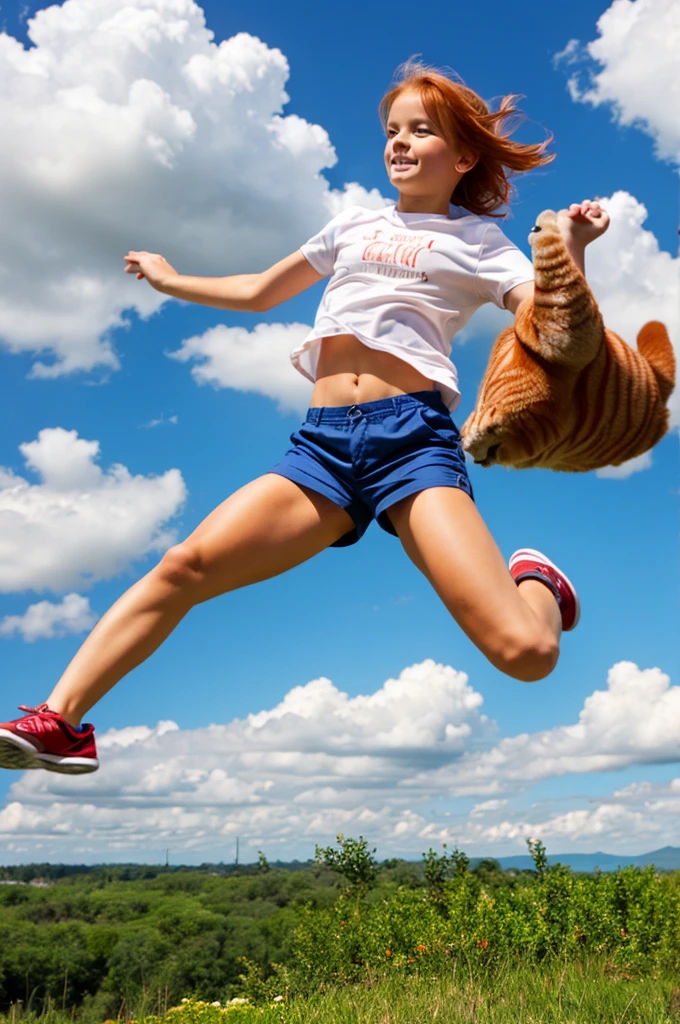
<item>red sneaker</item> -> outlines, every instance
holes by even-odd
[[[545,584],[552,591],[560,607],[563,630],[569,631],[575,628],[580,618],[580,603],[575,587],[561,570],[541,552],[533,549],[520,549],[512,555],[509,564],[510,573],[516,583],[526,579],[535,579]]]
[[[0,724],[0,768],[16,769],[21,770],[39,768],[66,774],[80,774],[96,771],[99,766],[94,737],[94,725],[84,724],[80,730],[73,727],[63,719],[60,714],[49,709],[46,703],[34,708],[21,705],[19,709],[28,713],[20,719]]]

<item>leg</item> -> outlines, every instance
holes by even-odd
[[[167,550],[159,564],[121,596],[90,633],[47,700],[47,704],[73,725],[117,682],[154,652],[193,606],[221,594],[279,574],[312,557],[353,528],[351,516],[328,499],[275,474],[267,474],[239,490],[214,510],[184,542]]]
[[[546,586],[536,580],[526,580],[517,587],[510,575],[501,554],[471,498],[461,489],[436,486],[396,503],[389,511],[390,518],[408,555],[429,580],[458,624],[495,667],[515,678],[529,682],[546,677],[558,662],[561,618],[557,602]]]

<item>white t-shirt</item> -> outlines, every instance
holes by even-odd
[[[535,279],[532,263],[503,233],[497,223],[452,205],[448,215],[398,212],[395,204],[376,210],[353,206],[342,211],[300,249],[316,272],[330,277],[310,333],[290,354],[294,367],[314,382],[322,338],[349,332],[370,348],[390,353],[404,360],[434,382],[449,410],[454,411],[460,400],[456,370],[450,359],[453,338],[479,306],[490,301],[503,308],[503,295],[515,286]]]

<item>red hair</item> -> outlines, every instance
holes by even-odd
[[[523,116],[514,104],[520,97],[514,94],[504,96],[498,110],[493,112],[477,93],[434,68],[412,60],[399,68],[401,79],[382,99],[379,109],[382,125],[386,128],[392,104],[401,93],[407,91],[417,91],[428,116],[438,126],[447,142],[463,147],[478,158],[474,167],[465,173],[452,194],[451,202],[479,215],[504,216],[493,212],[508,203],[511,192],[509,177],[513,172],[523,172],[551,163],[555,154],[544,154],[554,135],[539,144],[522,144],[509,139]],[[511,117],[515,123],[504,132],[505,125]]]

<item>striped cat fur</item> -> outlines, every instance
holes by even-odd
[[[668,431],[669,415],[666,404],[675,384],[675,357],[665,326],[657,321],[648,322],[639,332],[636,351],[606,327],[589,286],[571,258],[557,225],[557,214],[548,210],[540,215],[530,235],[535,273],[534,298],[525,300],[517,310],[514,324],[501,332],[494,344],[478,395],[476,407],[461,429],[465,450],[482,466],[501,464],[518,468],[538,467],[580,473],[625,462],[653,447]]]

